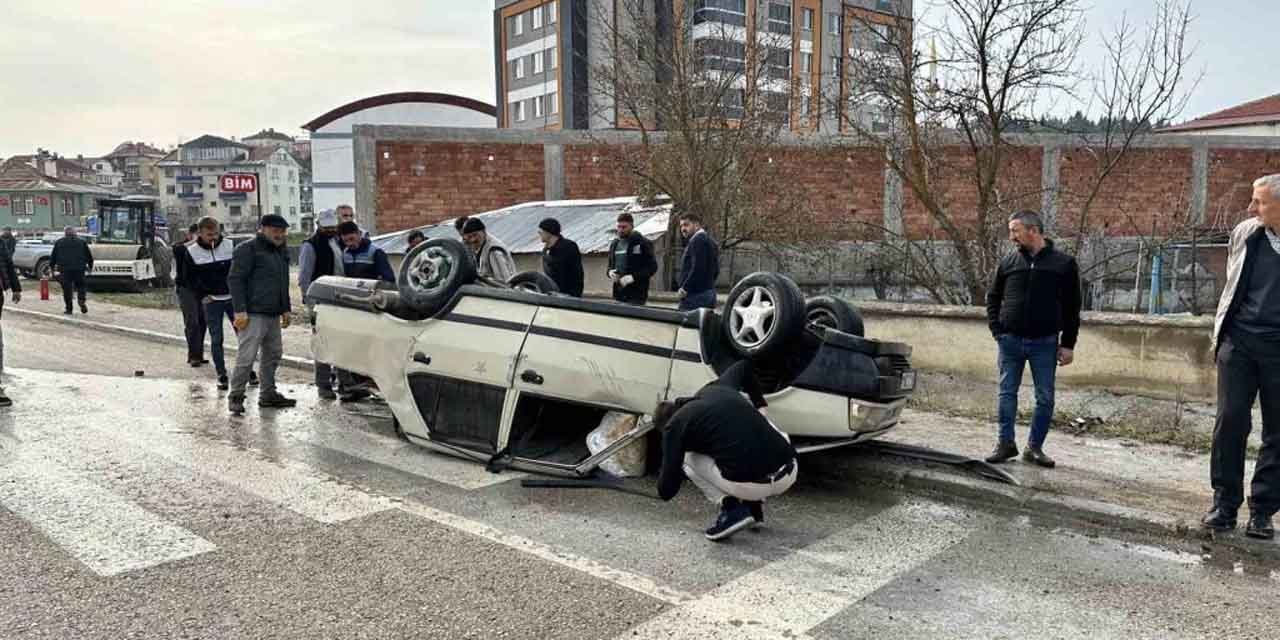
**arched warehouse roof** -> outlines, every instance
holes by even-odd
[[[497,112],[496,107],[470,98],[450,94],[427,92],[398,92],[369,97],[340,106],[303,125],[303,129],[314,132],[343,117],[369,109],[381,106],[408,103],[441,104],[467,109],[496,118]]]

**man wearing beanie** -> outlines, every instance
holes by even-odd
[[[516,266],[508,249],[495,237],[489,235],[483,222],[478,218],[469,218],[463,227],[462,232],[463,241],[475,254],[478,276],[506,283],[516,272]]]
[[[300,248],[299,259],[298,285],[303,295],[307,316],[311,320],[314,333],[314,304],[306,298],[306,292],[313,282],[323,276],[343,276],[343,249],[337,236],[339,217],[335,210],[324,210],[317,216],[317,227],[312,236],[303,242]],[[336,399],[339,393],[353,384],[351,376],[343,371],[317,361],[315,365],[315,382],[319,397],[328,400]],[[338,381],[338,392],[334,388],[334,377]]]
[[[538,234],[544,246],[543,259],[544,271],[557,285],[561,293],[575,297],[581,297],[584,289],[584,273],[582,259],[578,245],[571,240],[561,237],[561,224],[555,218],[546,218],[540,222]]]

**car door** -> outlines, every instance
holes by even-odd
[[[516,367],[513,388],[519,392],[639,414],[648,414],[665,396],[670,377],[671,361],[678,325],[662,321],[609,313],[608,305],[602,304],[598,310],[587,307],[580,309],[540,306],[530,328]]]
[[[509,418],[508,396],[518,356],[537,309],[535,304],[465,294],[453,309],[428,323],[413,343],[405,370],[414,399],[432,441],[489,456],[501,450],[500,431]]]

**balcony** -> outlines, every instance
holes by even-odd
[[[180,175],[175,178],[178,183],[199,183],[203,181],[203,177],[194,175],[188,176]]]
[[[185,193],[181,193],[177,194],[177,198],[185,200],[202,200],[204,196],[202,192],[197,191],[195,192]]]
[[[220,192],[218,197],[225,201],[246,201],[248,197],[248,194],[243,192]]]

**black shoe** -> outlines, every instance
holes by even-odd
[[[230,396],[228,399],[228,407],[230,412],[234,415],[242,415],[245,411],[244,396]]]
[[[1202,518],[1201,523],[1204,528],[1219,531],[1226,531],[1233,530],[1237,524],[1237,514],[1236,510],[1218,506],[1215,506]]]
[[[13,406],[13,401],[8,397],[2,393],[0,393],[0,408],[5,408]]]
[[[1253,538],[1270,540],[1274,538],[1275,534],[1275,530],[1272,521],[1272,516],[1268,514],[1258,513],[1251,512],[1249,520],[1246,527],[1246,536]]]
[[[189,367],[197,368],[201,366],[205,363],[199,360],[188,360]]]
[[[88,310],[87,305],[83,302],[81,302],[79,306],[82,314],[87,314]]]
[[[333,389],[321,387],[317,389],[318,396],[322,399],[327,400],[332,400],[337,399],[338,395],[334,391]]]
[[[358,402],[366,399],[373,395],[368,389],[353,389],[355,390],[344,391],[340,396],[340,401],[345,403],[350,402]]]
[[[749,510],[754,521],[751,528],[759,528],[764,523],[763,502],[761,501],[744,501],[743,504],[748,507]]]
[[[705,536],[708,540],[717,541],[725,540],[737,532],[751,526],[755,521],[748,507],[735,499],[729,498],[725,502],[714,525],[705,531]]]
[[[219,375],[217,381],[217,388],[220,390],[227,390],[229,387],[228,377],[225,375]]]
[[[251,386],[258,386],[260,382],[256,373],[252,369],[249,374],[249,378],[248,385]]]
[[[1023,461],[1045,468],[1055,468],[1056,462],[1044,453],[1040,447],[1031,447],[1029,446],[1022,456]]]
[[[1010,441],[1000,441],[997,445],[993,452],[984,460],[989,463],[999,463],[1007,461],[1016,457],[1019,452],[1014,442]]]
[[[73,310],[69,308],[64,311],[64,315],[71,315],[73,314]]]
[[[296,406],[297,402],[293,399],[285,397],[277,392],[273,394],[263,396],[259,398],[258,406],[264,408],[291,408]]]

